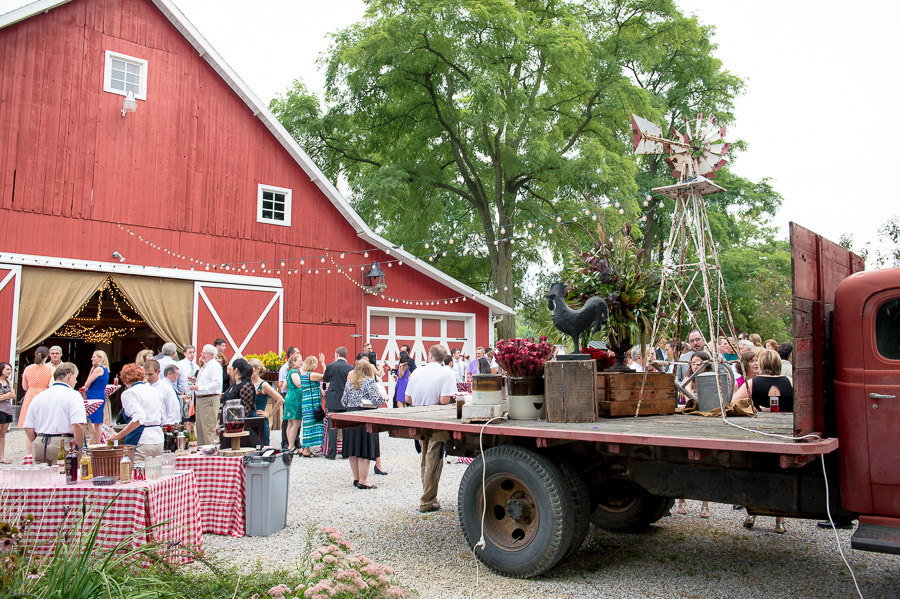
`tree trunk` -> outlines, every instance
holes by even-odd
[[[493,298],[513,309],[515,305],[514,281],[512,279],[512,263],[511,256],[514,246],[505,241],[501,241],[496,252],[492,254],[492,276],[496,292]],[[515,314],[504,316],[503,320],[497,325],[496,339],[507,339],[516,337]]]

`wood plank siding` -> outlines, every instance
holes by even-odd
[[[282,259],[347,252],[346,265],[385,260],[388,256],[368,245],[240,97],[150,0],[75,0],[0,30],[0,252],[111,262],[113,250],[121,253],[131,265],[191,267],[193,263],[174,254],[217,263],[243,264],[265,260],[271,266]],[[367,306],[404,307],[373,296],[366,296],[332,266],[332,273],[280,274],[284,290],[284,345],[300,345],[304,353],[330,349],[337,345],[354,346],[349,334],[364,334]],[[105,54],[108,50],[148,60],[147,100],[138,100],[136,112],[121,116],[123,96],[103,91]],[[385,268],[389,295],[414,300],[437,300],[460,295],[436,280],[407,266]],[[292,189],[291,227],[256,222],[259,183]],[[489,307],[471,300],[453,305],[454,311],[474,313],[477,321],[477,344],[488,344],[490,323]],[[241,318],[241,311],[254,312],[257,301],[251,296],[225,302],[234,318]],[[117,227],[118,222],[173,253],[155,249]],[[276,349],[249,345],[247,353]],[[352,276],[361,281],[361,273],[355,268]]]

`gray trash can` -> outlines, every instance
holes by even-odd
[[[245,456],[246,483],[245,487],[246,503],[245,531],[247,536],[269,536],[285,527],[289,492],[289,475],[292,456],[288,454],[278,454],[267,459],[257,455]]]

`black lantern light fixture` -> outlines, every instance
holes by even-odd
[[[384,271],[380,267],[378,263],[374,262],[365,276],[364,290],[370,293],[378,293],[384,291],[386,287]]]

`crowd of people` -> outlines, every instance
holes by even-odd
[[[500,370],[490,348],[477,347],[473,360],[456,348],[449,352],[442,344],[429,347],[426,364],[417,366],[408,345],[401,345],[396,369],[378,361],[370,343],[350,362],[347,347],[335,348],[332,362],[326,364],[325,354],[302,356],[297,347],[289,347],[276,384],[261,379],[264,366],[258,359],[246,360],[237,353],[230,362],[225,358],[226,342],[220,338],[202,347],[196,362],[196,348],[187,344],[179,361],[175,343],[165,343],[158,354],[145,349],[121,369],[116,381],[125,388],[121,395],[123,427],[108,438],[135,446],[136,461],[163,453],[163,426],[181,424],[195,431],[199,445],[215,444],[222,429],[222,407],[232,399],[243,405],[245,416],[262,418],[265,428],[259,444],[270,445],[269,416],[283,407],[282,449],[301,457],[336,459],[338,453],[349,462],[354,488],[365,490],[377,488],[370,480],[371,464],[376,475],[388,475],[381,459],[379,437],[362,427],[338,429],[328,416],[335,413],[381,407],[391,402],[397,407],[445,404],[477,374],[497,374]],[[628,354],[628,365],[637,372],[649,368],[671,373],[690,393],[697,393],[696,375],[717,367],[721,380],[728,380],[726,401],[749,400],[759,411],[793,411],[792,346],[754,334],[720,338],[709,344],[699,330],[691,330],[685,343],[663,339],[651,353],[636,345]],[[62,349],[42,346],[35,350],[33,363],[25,368],[21,382],[25,393],[18,423],[26,429],[27,451],[38,462],[54,462],[60,445],[70,438],[80,446],[88,440],[100,441],[110,370],[107,354],[95,350],[84,388],[86,402],[74,388],[79,368],[62,360]],[[439,510],[437,491],[443,465],[443,438],[439,432],[417,440],[423,489],[418,508],[423,512]],[[5,436],[13,415],[9,402],[13,397],[10,364],[0,361],[0,463],[10,463],[5,457]],[[394,382],[394,396],[387,397],[385,380]],[[708,503],[701,502],[701,518],[710,517]],[[783,519],[776,518],[776,532],[785,532]],[[755,524],[755,516],[748,516],[743,524],[749,528]],[[683,498],[678,505],[679,514],[688,514]],[[84,407],[93,403],[90,414]]]
[[[736,338],[721,336],[714,342],[707,342],[702,332],[696,329],[689,331],[686,343],[663,338],[652,353],[637,345],[631,349],[627,361],[633,370],[641,372],[646,368],[674,374],[677,382],[690,394],[697,394],[697,375],[715,368],[721,381],[728,381],[722,387],[724,406],[747,399],[757,411],[793,412],[793,347],[791,343],[768,339],[764,342],[759,334],[742,333]],[[700,518],[710,518],[708,501],[701,501]],[[775,532],[782,534],[786,531],[783,518],[776,517]],[[683,515],[688,514],[685,499],[679,499],[677,512]],[[743,523],[746,528],[755,526],[756,516],[748,514]],[[686,400],[681,394],[681,404]]]
[[[113,381],[123,388],[117,431],[104,427],[104,414],[109,418],[107,391],[111,376],[108,356],[101,350],[93,352],[82,394],[76,389],[79,371],[75,364],[62,361],[62,348],[39,346],[34,353],[34,362],[24,369],[21,383],[25,392],[18,421],[26,433],[27,451],[37,463],[55,463],[61,445],[74,441],[78,447],[107,440],[135,446],[135,462],[164,453],[163,427],[183,424],[195,433],[200,445],[214,444],[223,429],[223,407],[233,399],[241,404],[247,417],[261,417],[265,426],[260,445],[270,445],[269,414],[283,408],[282,449],[301,457],[336,459],[338,454],[348,460],[354,487],[363,490],[375,489],[369,474],[388,475],[381,461],[379,437],[362,427],[339,429],[329,419],[328,414],[387,406],[389,400],[397,407],[446,404],[473,375],[500,372],[491,348],[478,347],[472,361],[457,348],[451,352],[439,344],[428,349],[427,364],[417,366],[408,345],[401,345],[396,369],[378,361],[370,343],[350,363],[346,346],[335,348],[333,361],[327,364],[324,354],[302,356],[297,347],[289,347],[276,384],[262,380],[263,363],[236,355],[229,361],[225,358],[226,341],[220,338],[196,351],[196,347],[187,344],[179,361],[175,343],[165,343],[157,355],[150,349],[140,351],[133,362],[124,364]],[[443,438],[435,435],[418,439],[423,490],[418,509],[423,512],[438,511],[437,492],[443,464]],[[13,416],[11,401],[15,395],[11,378],[12,366],[0,362],[0,463],[10,463],[5,457],[5,435]],[[394,382],[394,395],[390,399],[385,392],[387,376]]]

